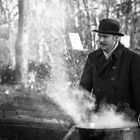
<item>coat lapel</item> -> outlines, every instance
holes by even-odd
[[[111,61],[112,59],[112,57],[111,57],[107,60],[105,60],[104,64],[103,64],[98,73],[98,77],[102,71],[106,68]]]
[[[96,68],[97,74],[99,72],[103,65],[106,60],[106,59],[101,50],[102,49],[100,49],[96,58],[96,59],[95,63],[96,62],[95,66],[96,64]]]
[[[112,56],[108,59],[106,61],[106,59],[101,49],[100,52],[100,56],[99,54],[97,58],[96,56],[96,63],[97,77],[101,74],[104,69],[109,65],[112,60]],[[122,50],[122,45],[119,43],[118,47],[116,49],[113,53],[112,55],[116,56],[115,57],[115,58],[119,58],[121,56],[123,49]]]

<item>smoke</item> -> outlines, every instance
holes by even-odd
[[[90,95],[90,93],[84,90],[78,88],[71,88],[70,84],[71,85],[72,81],[70,81],[68,77],[67,70],[63,55],[64,51],[62,45],[65,45],[65,42],[63,40],[59,40],[61,41],[61,45],[54,44],[57,45],[53,49],[53,53],[52,70],[52,79],[48,82],[47,95],[48,96],[63,109],[66,113],[67,114],[72,117],[76,125],[80,126],[81,127],[102,128],[115,128],[135,126],[137,125],[136,122],[131,121],[131,120],[126,114],[122,113],[118,113],[116,112],[117,108],[115,105],[109,105],[105,104],[100,107],[99,112],[95,112],[96,106],[96,102],[95,104],[96,99],[95,97]]]
[[[71,116],[76,124],[79,124],[86,123],[87,120],[88,122],[88,116],[87,114],[89,110],[94,110],[95,106],[95,99],[88,96],[88,93],[81,91],[77,89],[69,89],[67,84],[67,82],[63,88],[62,86],[57,84],[50,86],[51,90],[48,91],[50,97],[64,110],[67,114]]]
[[[94,114],[92,114],[91,119],[91,125],[88,127],[92,127],[92,122],[96,122],[95,123],[94,127],[97,128],[116,128],[131,127],[137,126],[137,123],[135,121],[131,121],[131,118],[124,113],[123,112],[119,113],[121,112],[117,112],[117,107],[114,105],[113,104],[111,105],[103,104],[98,113]]]
[[[30,43],[34,45],[31,46],[35,47],[35,44],[39,41],[38,36],[45,27],[46,31],[46,35],[44,40],[48,40],[45,43],[44,47],[48,48],[51,54],[51,68],[52,66],[51,74],[52,72],[51,80],[47,82],[46,89],[46,96],[48,96],[59,106],[65,111],[65,113],[72,117],[76,125],[83,127],[102,128],[117,128],[131,126],[135,126],[136,124],[135,122],[131,122],[129,118],[123,113],[120,114],[115,112],[117,107],[113,105],[104,105],[100,108],[99,112],[95,112],[96,106],[96,98],[86,91],[75,87],[76,88],[71,88],[72,81],[70,81],[67,72],[66,73],[67,70],[63,55],[67,47],[66,46],[64,34],[64,25],[62,9],[59,4],[57,0],[52,0],[53,2],[52,4],[45,6],[45,2],[36,1],[37,3],[38,4],[34,3],[31,8],[33,14],[36,10],[37,8],[37,12],[36,14],[32,16],[32,20],[30,21],[31,29],[29,36],[31,36]],[[34,58],[34,54],[30,53],[29,54]],[[36,49],[34,49],[30,48],[31,52]]]
[[[107,104],[102,105],[98,112],[95,112],[96,105],[95,102],[96,101],[95,98],[91,97],[87,91],[79,90],[78,88],[73,89],[69,88],[68,83],[68,81],[63,81],[65,84],[65,86],[62,86],[56,83],[54,84],[53,82],[51,86],[50,85],[51,90],[49,91],[49,95],[66,113],[72,117],[76,125],[81,126],[79,127],[96,128],[115,128],[132,127],[137,126],[137,123],[135,121],[131,121],[131,118],[124,113],[123,112],[119,113],[115,110],[117,110],[117,107],[115,105],[111,105]]]
[[[78,125],[82,127],[103,128],[116,128],[121,127],[132,126],[136,125],[135,123],[130,121],[129,117],[125,118],[127,116],[122,113],[120,114],[116,113],[116,107],[113,105],[104,105],[100,108],[99,112],[95,112],[96,106],[96,102],[95,104],[96,99],[95,97],[90,95],[91,94],[86,91],[78,88],[79,87],[71,88],[72,80],[71,82],[68,76],[66,63],[64,59],[64,51],[65,53],[67,47],[66,46],[65,39],[63,31],[63,28],[55,28],[52,24],[53,28],[51,30],[53,33],[51,40],[52,40],[51,45],[49,48],[51,48],[52,60],[52,75],[51,80],[47,82],[46,96],[48,96],[58,105],[65,111],[65,113],[72,117],[72,118],[77,126]],[[60,26],[58,27],[62,27],[64,26]]]
[[[52,75],[52,79],[48,82],[47,90],[47,94],[46,95],[48,96],[65,111],[65,113],[72,117],[73,121],[74,120],[75,124],[81,127],[102,128],[115,128],[128,127],[132,127],[137,125],[135,121],[131,121],[130,117],[123,113],[119,113],[115,110],[118,108],[114,105],[110,105],[104,104],[100,107],[99,112],[95,112],[96,106],[96,99],[95,97],[90,95],[90,93],[77,87],[73,88],[71,88],[72,81],[70,81],[67,72],[67,68],[63,57],[64,49],[63,50],[65,44],[64,39],[60,38],[56,38],[60,41],[57,41],[58,44],[55,44],[55,47],[53,47]]]
[[[95,99],[90,97],[88,93],[77,88],[73,89],[71,87],[71,82],[68,77],[68,75],[66,72],[66,66],[63,55],[64,51],[64,49],[61,49],[66,47],[61,46],[66,44],[65,43],[61,37],[61,40],[62,45],[55,44],[57,46],[53,49],[52,73],[52,77],[50,81],[48,82],[47,91],[47,95],[61,107],[66,113],[67,114],[71,116],[76,124],[80,124],[84,121],[88,120],[85,112],[88,110],[86,109],[93,109],[95,106]]]

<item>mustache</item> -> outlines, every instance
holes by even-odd
[[[98,43],[101,45],[106,45],[106,43],[102,42]]]
[[[98,39],[96,42],[97,45],[106,45],[106,43],[102,42],[101,43]]]

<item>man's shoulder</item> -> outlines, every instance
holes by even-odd
[[[98,50],[95,50],[89,53],[89,57],[96,57],[100,55],[101,55],[101,49],[96,49]]]
[[[132,62],[132,64],[136,64],[140,65],[140,55],[136,52],[133,50],[129,48],[125,48],[125,46],[123,50],[125,51],[123,51],[123,55],[122,55],[125,61],[126,60],[128,62]]]
[[[140,57],[140,55],[138,54],[139,53],[134,50],[133,49],[124,47],[124,52],[130,56],[135,56]]]

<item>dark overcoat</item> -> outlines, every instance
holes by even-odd
[[[105,102],[117,105],[128,104],[129,104],[130,108],[135,110],[137,114],[140,114],[140,56],[127,48],[125,48],[119,41],[119,44],[115,50],[110,58],[106,60],[106,59],[101,49],[99,49],[89,54],[87,59],[83,73],[81,77],[80,86],[81,86],[90,92],[93,90],[93,93],[96,97],[97,104],[104,100]]]

